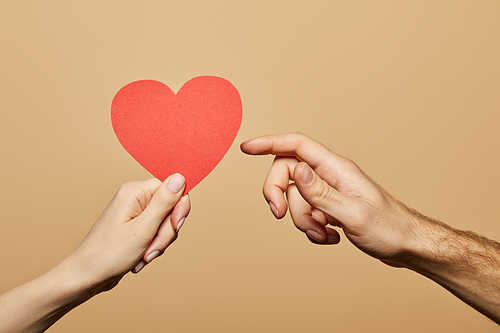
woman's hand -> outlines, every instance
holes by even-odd
[[[113,288],[128,271],[136,273],[155,258],[162,254],[165,250],[177,237],[178,232],[190,210],[189,195],[182,197],[185,186],[185,180],[180,174],[173,174],[162,183],[156,179],[126,183],[118,191],[83,241],[73,253],[45,274],[20,286],[8,291],[0,296],[0,332],[40,332],[45,330],[70,310],[99,293]]]
[[[162,254],[165,250],[177,237],[178,232],[190,210],[190,204],[189,195],[182,197],[185,184],[185,179],[179,174],[173,174],[162,183],[156,179],[126,183],[122,185],[116,194],[80,245],[67,260],[73,260],[83,280],[84,284],[93,286],[95,293],[110,289],[116,285],[123,275],[130,271],[137,273],[146,265]]]

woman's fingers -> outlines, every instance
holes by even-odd
[[[171,215],[171,225],[173,229],[177,232],[179,232],[185,220],[189,214],[191,209],[191,206],[189,194],[187,194],[183,197],[182,197],[173,209]]]
[[[132,272],[137,273],[146,265],[156,258],[163,254],[167,247],[177,239],[178,233],[190,211],[191,206],[190,202],[189,193],[186,196],[182,197],[172,210],[172,211],[163,221],[158,229],[155,237],[147,249],[142,259],[134,269]]]
[[[172,214],[175,207],[180,203],[183,191],[185,187],[185,180],[183,176],[179,174],[173,174],[158,186],[142,213],[136,218],[134,222],[137,233],[146,239],[152,239],[143,256],[132,271],[134,273],[138,273],[144,266],[163,253],[168,246],[177,238],[177,225],[182,225],[179,216],[184,213],[186,217],[190,209],[189,197],[183,200],[175,215],[178,220],[172,221]],[[175,222],[175,229],[171,224]]]
[[[179,174],[173,174],[164,181],[158,188],[142,213],[137,218],[138,227],[150,234],[154,235],[164,220],[181,198],[185,185],[185,180],[183,176]]]

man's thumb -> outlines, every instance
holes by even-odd
[[[295,166],[293,177],[296,184],[297,188],[304,199],[312,206],[335,218],[340,222],[344,221],[348,219],[348,211],[345,203],[350,199],[338,191],[317,175],[307,163],[302,162]]]

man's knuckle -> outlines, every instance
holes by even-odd
[[[358,164],[352,160],[348,158],[345,157],[345,167],[350,170],[353,171],[357,172],[361,170]]]
[[[309,137],[308,135],[302,132],[295,132],[294,134],[299,140],[308,139]]]
[[[323,182],[318,188],[315,194],[316,199],[321,202],[327,202],[335,199],[335,194],[329,186],[326,186]]]

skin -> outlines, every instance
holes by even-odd
[[[315,244],[337,244],[340,240],[340,234],[335,228],[340,228],[351,243],[367,254],[391,266],[407,268],[425,276],[440,284],[462,300],[500,325],[500,244],[471,232],[458,230],[438,221],[431,219],[404,205],[371,179],[352,161],[333,152],[304,134],[291,134],[263,136],[249,140],[241,144],[241,151],[251,155],[275,155],[274,161],[263,186],[263,193],[274,216],[280,220],[289,211],[295,226],[305,234]]]
[[[102,292],[114,288],[125,274],[129,272],[138,273],[143,267],[162,254],[169,245],[177,238],[178,232],[190,210],[189,196],[182,196],[185,186],[185,180],[180,174],[173,174],[162,183],[156,179],[126,183],[121,187],[87,235],[75,251],[47,273],[31,281],[0,295],[0,332],[40,332],[45,330],[73,308]]]
[[[437,282],[461,299],[496,322],[500,324],[500,245],[496,242],[466,231],[457,230],[443,223],[426,217],[398,201],[366,175],[354,162],[331,151],[303,134],[290,134],[256,138],[242,144],[241,148],[246,154],[259,155],[271,154],[276,156],[262,190],[276,218],[283,218],[288,209],[297,228],[306,233],[309,240],[317,244],[337,244],[341,235],[331,226],[341,228],[348,239],[359,249],[389,265],[411,269]],[[190,209],[189,196],[182,197],[185,182],[181,176],[174,175],[161,182],[155,179],[123,184],[83,241],[73,253],[44,275],[0,295],[0,332],[37,332],[44,331],[70,310],[101,292],[113,289],[128,271],[136,273],[158,256],[174,241]]]

